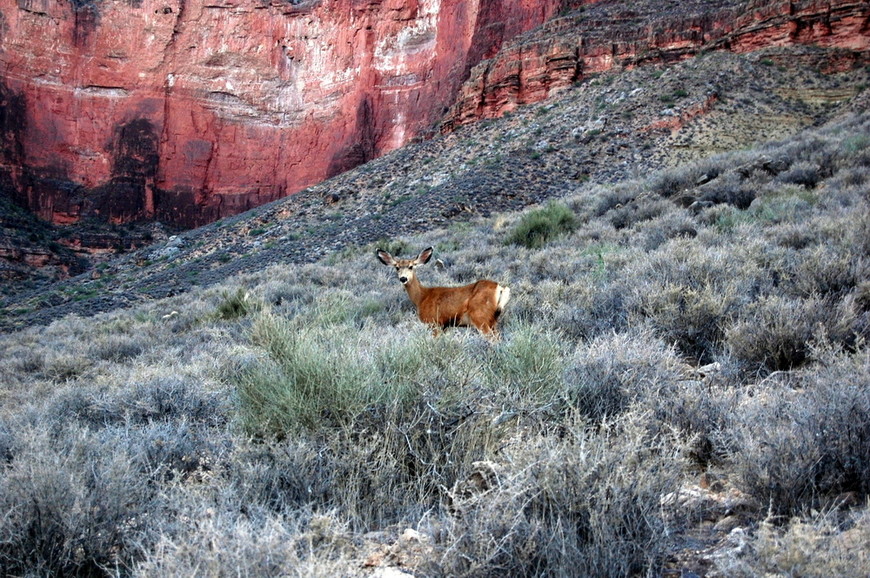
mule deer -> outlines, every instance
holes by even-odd
[[[384,250],[377,250],[377,257],[384,264],[395,268],[398,277],[416,308],[421,321],[434,327],[436,335],[441,329],[452,326],[475,327],[486,337],[496,337],[495,327],[498,319],[510,297],[510,289],[490,280],[479,280],[463,287],[423,287],[415,273],[415,268],[430,261],[434,248],[430,247],[421,252],[415,259],[396,259]]]

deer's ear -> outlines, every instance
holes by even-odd
[[[423,250],[418,256],[417,260],[419,264],[424,264],[428,262],[432,256],[434,248],[430,247]]]
[[[376,254],[379,260],[384,264],[392,267],[395,263],[394,259],[388,252],[378,249]]]

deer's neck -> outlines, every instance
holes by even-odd
[[[418,278],[415,275],[409,282],[404,285],[406,291],[411,301],[419,308],[419,306],[428,289],[421,284]]]

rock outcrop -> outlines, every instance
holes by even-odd
[[[856,0],[752,1],[727,0],[715,2],[700,0],[650,2],[590,2],[585,8],[553,19],[534,32],[520,37],[509,43],[493,58],[482,62],[474,68],[442,126],[442,132],[450,132],[458,126],[484,118],[497,117],[523,104],[538,102],[576,82],[615,68],[629,68],[644,64],[680,61],[708,50],[727,50],[743,53],[767,47],[809,44],[845,49],[839,66],[849,67],[859,60],[855,55],[870,52],[870,3]]]
[[[473,64],[492,56],[505,41],[551,18],[561,0],[89,0],[0,0],[0,187],[44,219],[63,225],[93,216],[115,223],[151,218],[191,228],[298,191],[429,133],[451,104]]]

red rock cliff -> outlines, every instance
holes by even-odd
[[[191,228],[295,192],[428,133],[451,104],[472,66],[490,56],[506,41],[552,17],[561,0],[117,0],[0,0],[0,185],[44,219],[67,224],[91,215],[117,222],[152,217]]]
[[[770,46],[797,44],[816,44],[864,54],[870,50],[870,2],[851,0],[806,1],[672,0],[622,2],[614,0],[583,2],[586,8],[546,23],[540,30],[510,42],[494,57],[475,67],[441,128],[448,133],[457,126],[483,118],[497,117],[523,104],[537,102],[583,78],[617,67],[629,67],[646,63],[682,60],[705,50],[721,49],[746,52]]]

